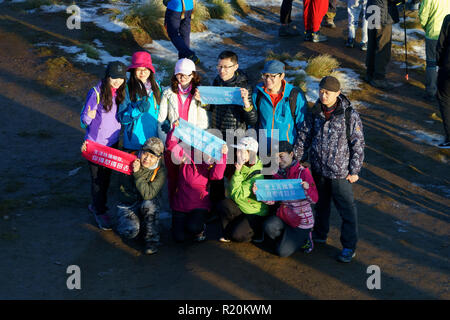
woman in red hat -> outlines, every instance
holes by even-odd
[[[123,146],[125,150],[138,151],[148,138],[158,136],[158,121],[159,107],[161,100],[161,89],[160,85],[155,78],[155,69],[152,63],[151,55],[147,52],[141,51],[133,54],[131,64],[127,69],[130,73],[130,77],[127,84],[125,100],[120,106],[117,114],[117,118],[124,128],[123,141]]]

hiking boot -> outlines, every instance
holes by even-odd
[[[355,250],[350,249],[346,248],[345,247],[337,258],[337,260],[344,263],[348,263],[351,262],[352,258],[356,256]]]
[[[206,225],[204,225],[203,229],[204,230],[200,232],[200,233],[195,236],[194,241],[197,242],[202,242],[206,240],[206,236],[205,233],[206,229]]]
[[[279,30],[279,36],[284,37],[295,36],[299,36],[300,34],[300,32],[295,25],[288,24],[290,25],[282,25]]]
[[[313,32],[312,35],[312,41],[315,43],[328,41],[328,40],[327,36],[319,34],[321,33],[319,32]]]
[[[348,38],[346,44],[345,43],[346,47],[350,48],[354,48],[355,45],[354,38]]]
[[[370,80],[369,84],[374,87],[383,90],[388,89],[390,87],[389,83],[385,80],[377,80],[374,79]]]
[[[368,46],[367,43],[368,42],[360,42],[360,49],[363,51],[367,51]]]
[[[334,24],[334,19],[332,18],[326,18],[324,21],[323,26],[329,28],[335,29],[336,27],[335,22]]]
[[[312,238],[312,232],[310,232],[308,238],[306,242],[301,248],[302,249],[304,253],[311,253],[314,247],[314,242]]]
[[[438,144],[438,148],[445,149],[450,149],[450,141],[448,141]]]
[[[151,255],[157,253],[158,249],[157,246],[157,244],[153,242],[146,242],[144,252],[147,255]]]
[[[106,214],[94,214],[95,219],[99,228],[103,230],[111,230],[111,224],[109,216]]]
[[[304,41],[312,41],[312,32],[305,32],[304,35]]]
[[[196,65],[200,63],[200,59],[194,54],[190,56],[187,58],[194,62],[195,65],[196,63]]]

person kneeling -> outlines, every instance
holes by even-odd
[[[160,139],[151,136],[144,144],[138,154],[138,158],[132,163],[133,175],[128,176],[124,175],[121,177],[120,196],[120,202],[117,206],[117,224],[116,229],[120,236],[129,239],[137,238],[140,230],[142,229],[145,242],[145,254],[152,254],[157,252],[160,239],[159,228],[159,220],[160,206],[157,198],[164,184],[167,175],[166,170],[161,159],[164,150],[164,146]]]

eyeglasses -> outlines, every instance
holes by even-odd
[[[261,75],[262,79],[266,80],[270,78],[272,80],[274,80],[277,76],[281,76],[281,73],[276,73],[278,74],[263,74]]]
[[[228,66],[219,66],[221,65],[216,66],[217,70],[221,71],[220,70],[222,69],[227,70],[237,65],[235,63],[234,65]]]
[[[176,76],[180,78],[189,78],[193,76],[193,74],[187,75],[179,73],[176,75]]]

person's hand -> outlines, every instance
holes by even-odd
[[[227,154],[228,152],[228,148],[226,144],[225,143],[222,147],[222,154]]]
[[[247,89],[246,88],[242,88],[240,89],[241,93],[241,97],[244,103],[244,107],[247,108],[251,107],[250,106],[249,99],[248,100],[249,93]]]
[[[89,118],[93,119],[97,116],[96,115],[97,110],[91,110],[90,106],[88,106],[88,109],[87,114]]]
[[[87,141],[85,140],[82,145],[81,148],[81,152],[85,152],[87,149]]]
[[[172,124],[173,128],[175,128],[179,126],[179,122],[177,119],[173,124],[173,126]]]
[[[347,180],[351,183],[356,183],[354,182],[358,181],[359,177],[358,175],[353,175],[349,174],[346,178],[346,180]]]
[[[140,163],[140,159],[135,159],[133,163],[132,162],[132,166],[133,172],[138,172],[140,168],[141,164]]]
[[[302,181],[302,185],[304,189],[304,190],[308,190],[309,188],[309,183],[306,181]]]
[[[267,205],[274,205],[275,203],[275,201],[271,200],[273,201],[261,201]]]
[[[200,102],[201,102],[201,98],[200,93],[197,87],[195,90],[195,92],[193,96],[194,99]]]
[[[255,196],[257,191],[257,187],[256,183],[254,183],[252,189],[253,194],[255,194]]]
[[[241,169],[243,165],[243,164],[236,163],[235,166],[237,172],[238,170],[238,173]]]

